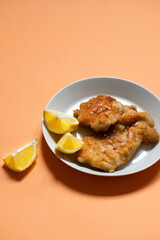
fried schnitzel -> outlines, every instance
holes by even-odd
[[[138,112],[134,106],[124,106],[124,112],[120,118],[118,123],[113,126],[105,133],[95,133],[95,135],[83,137],[84,144],[82,148],[78,153],[77,161],[84,163],[87,163],[93,167],[103,170],[107,172],[111,172],[115,171],[118,167],[131,159],[137,151],[143,141],[145,143],[155,142],[159,141],[159,134],[155,128],[154,130],[154,121],[148,113],[142,112]]]
[[[120,118],[122,113],[123,113],[123,105],[115,99],[109,96],[105,95],[99,95],[96,97],[92,98],[88,101],[80,104],[80,109],[74,110],[74,116],[78,118],[79,123],[84,126],[90,126],[93,130],[97,132],[102,131],[104,132],[108,130],[110,126],[115,124]]]

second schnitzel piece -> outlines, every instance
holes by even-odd
[[[152,118],[146,113],[139,112],[133,111],[129,111],[123,114],[127,115],[122,115],[121,122],[116,124],[106,133],[97,133],[91,136],[87,136],[83,138],[84,144],[82,148],[78,153],[77,161],[84,163],[87,163],[93,167],[103,170],[107,172],[112,172],[116,170],[116,168],[123,164],[132,158],[137,151],[143,141],[145,143],[155,142],[159,141],[159,134],[156,129],[153,128],[154,122]],[[128,120],[131,113],[132,115],[131,121]],[[132,126],[133,118],[135,124]],[[123,123],[127,121],[127,125]],[[130,126],[128,125],[130,122]]]
[[[123,105],[115,99],[109,96],[105,95],[98,95],[97,97],[93,98],[91,98],[88,102],[84,102],[80,104],[80,109],[74,110],[74,114],[78,119],[81,125],[86,126],[90,126],[94,131],[99,132],[97,131],[102,131],[104,132],[108,130],[110,126],[115,124],[120,118],[123,111]]]

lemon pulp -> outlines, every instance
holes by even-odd
[[[81,149],[84,143],[84,142],[77,138],[71,134],[70,133],[66,133],[66,134],[61,137],[61,138],[57,143],[55,149],[60,151],[64,153],[74,153]]]
[[[74,131],[77,126],[78,126],[79,122],[77,119],[69,115],[55,110],[51,110],[45,109],[43,114],[44,120],[44,122],[48,129],[53,132],[59,134],[64,134],[68,132]]]
[[[9,167],[11,170],[20,172],[28,168],[34,161],[37,155],[37,150],[38,140],[36,139],[22,147],[14,152],[8,155],[4,158],[3,159],[7,167]]]

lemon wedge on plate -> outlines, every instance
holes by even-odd
[[[10,154],[6,156],[3,160],[8,168],[9,168],[14,171],[19,172],[20,172],[28,168],[34,161],[37,155],[37,150],[38,140],[36,139],[22,147]]]
[[[67,114],[54,110],[45,109],[43,115],[44,118],[44,122],[48,129],[53,132],[59,134],[64,134],[68,132],[74,131],[78,125],[79,123],[79,121],[75,118]]]
[[[67,134],[63,135],[57,143],[55,147],[55,149],[61,151],[61,152],[69,154],[74,153],[81,149],[84,143],[84,142],[77,138],[71,134],[69,133],[65,133]]]

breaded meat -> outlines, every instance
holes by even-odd
[[[94,135],[83,137],[84,144],[82,148],[78,153],[78,158],[77,156],[78,161],[83,163],[87,163],[93,167],[103,170],[107,172],[112,172],[116,170],[119,166],[125,163],[131,159],[137,151],[143,141],[145,143],[155,142],[159,141],[159,134],[156,129],[153,128],[154,124],[153,120],[149,114],[140,112],[139,113],[135,110],[131,111],[126,111],[122,116],[119,122],[110,128],[109,132],[103,133],[95,133]],[[133,114],[131,119],[129,114]]]
[[[123,110],[123,114],[121,116],[119,120],[119,122],[125,125],[131,125],[139,121],[141,121],[145,122],[148,126],[153,127],[154,127],[154,121],[153,119],[148,113],[144,112],[138,112],[136,108],[133,107],[136,107],[132,105],[130,106],[124,106]]]
[[[102,131],[104,132],[108,130],[110,126],[115,124],[120,118],[122,113],[123,113],[123,105],[115,99],[109,96],[105,95],[98,95],[97,97],[91,98],[88,102],[84,102],[80,104],[80,109],[74,110],[74,116],[78,118],[79,123],[84,126],[88,126],[92,128],[93,130],[97,132]]]

